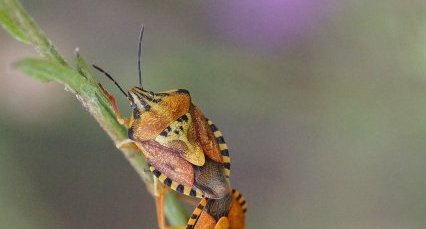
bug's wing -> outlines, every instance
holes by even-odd
[[[161,182],[172,189],[183,194],[200,198],[202,197],[202,192],[194,187],[195,174],[193,165],[183,158],[175,151],[164,146],[153,140],[150,141],[136,142],[136,144],[143,152],[150,166],[151,171],[159,180]]]
[[[205,155],[212,160],[220,164],[224,167],[224,175],[229,178],[230,172],[230,159],[229,154],[228,147],[221,132],[211,120],[207,119],[199,109],[194,105],[192,105],[189,111],[193,118],[193,122],[196,129],[197,138],[201,145],[203,149]]]

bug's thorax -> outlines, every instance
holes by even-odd
[[[133,111],[129,131],[129,137],[133,140],[142,141],[154,139],[157,135],[174,121],[188,112],[191,105],[191,98],[189,92],[183,89],[179,89],[156,93],[144,89],[140,87],[134,87],[128,91],[128,98]]]

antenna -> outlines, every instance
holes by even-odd
[[[114,80],[112,76],[101,68],[95,65],[92,65],[95,69],[105,74],[105,76],[107,76],[110,80],[114,82],[115,84],[126,97],[128,97],[127,93],[123,90],[119,84]]]
[[[143,37],[144,29],[144,25],[142,25],[139,38],[138,51],[138,73],[139,79],[139,83],[142,87],[142,78],[141,61],[141,48],[142,50],[141,46]]]

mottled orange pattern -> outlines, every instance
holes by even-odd
[[[194,228],[195,229],[214,229],[216,222],[214,218],[204,211],[203,211],[200,216]]]
[[[155,106],[151,107],[151,109],[147,111],[142,112],[139,119],[134,120],[132,127],[134,131],[134,139],[132,140],[139,141],[152,140],[163,130],[174,121],[181,116],[188,112],[191,102],[189,96],[184,94],[174,94],[164,98],[164,99]]]

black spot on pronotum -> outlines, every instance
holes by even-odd
[[[186,114],[182,115],[184,116],[181,116],[182,121],[188,121],[188,118]]]
[[[176,134],[179,134],[179,131],[178,130],[174,130],[175,135]]]
[[[166,137],[168,136],[168,132],[166,131],[162,131],[160,134],[161,136]]]

